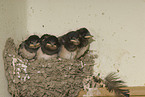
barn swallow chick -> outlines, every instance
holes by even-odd
[[[83,56],[88,50],[90,46],[90,39],[93,37],[90,33],[86,28],[82,28],[76,31],[79,35],[79,39],[80,43],[78,46],[79,50],[78,48],[77,57],[78,58],[79,58]]]
[[[80,43],[79,38],[79,34],[74,31],[72,31],[60,37],[61,48],[60,49],[59,53],[59,57],[67,59],[75,59],[77,54],[77,48],[79,47],[77,47]]]
[[[40,40],[38,36],[36,35],[31,35],[29,38],[20,44],[18,49],[18,53],[21,57],[26,59],[31,60],[36,58],[36,53],[40,46]]]
[[[59,55],[58,54],[60,48],[60,44],[57,37],[52,35],[45,34],[41,37],[41,41],[40,44],[41,42],[41,47],[37,52],[37,58],[39,59],[44,58],[46,60],[53,58],[55,58]]]

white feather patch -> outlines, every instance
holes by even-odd
[[[81,57],[85,52],[86,51],[88,50],[89,46],[88,44],[86,47],[83,47],[78,50],[77,54],[77,58]]]
[[[31,53],[26,50],[24,46],[23,45],[22,50],[20,47],[19,51],[20,55],[25,58],[28,59],[33,59],[36,54],[37,53]]]
[[[62,45],[60,50],[59,53],[59,57],[67,59],[75,59],[77,52],[77,50],[73,52],[68,51],[64,46],[65,45]]]
[[[56,58],[57,56],[57,54],[49,55],[43,53],[40,47],[37,52],[37,59],[40,59],[44,58],[46,60],[53,58]]]

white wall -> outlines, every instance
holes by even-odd
[[[119,74],[121,78],[125,80],[129,86],[136,86],[145,84],[145,78],[144,76],[145,72],[144,67],[145,69],[145,37],[144,39],[145,33],[145,0],[0,0],[0,22],[1,20],[0,27],[0,53],[2,56],[2,51],[4,47],[5,40],[10,36],[16,39],[14,41],[18,43],[30,34],[37,34],[41,35],[45,33],[49,33],[58,36],[68,32],[68,31],[75,30],[81,27],[85,27],[89,29],[96,40],[91,46],[91,49],[96,50],[99,57],[96,61],[95,73],[100,72],[104,76],[110,72],[119,70]],[[6,79],[4,73],[4,69],[2,63],[0,66],[1,75],[0,73],[0,83],[4,84],[0,84],[0,97],[8,97]],[[1,62],[3,62],[2,58],[0,57]]]
[[[26,13],[26,9],[27,5],[26,4],[26,0],[0,0],[0,45],[1,43],[0,50],[0,62],[1,60],[0,69],[0,97],[10,97],[10,96],[7,90],[7,81],[5,75],[4,69],[3,60],[2,56],[5,43],[6,39],[9,37],[10,37],[14,38],[16,43],[17,43],[21,40],[23,39],[21,38],[25,36],[29,33],[26,33],[27,29],[26,26],[27,28],[27,22],[26,18],[27,14]]]
[[[115,71],[119,70],[119,74],[127,83],[130,86],[145,85],[145,77],[142,76],[145,74],[145,59],[144,61],[145,55],[145,0],[42,0],[28,0],[28,17],[27,15],[28,22],[28,32],[42,35],[44,33],[49,33],[58,36],[68,32],[68,31],[75,30],[81,27],[86,27],[89,29],[96,40],[91,46],[92,49],[96,50],[99,57],[96,61],[95,73],[100,72],[104,76],[111,71]],[[44,25],[44,27],[41,26]]]

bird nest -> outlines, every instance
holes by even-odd
[[[59,59],[61,58],[56,59],[44,60],[45,59],[37,60],[31,62],[26,59],[20,58],[22,57],[18,55],[16,46],[13,39],[9,38],[8,38],[6,42],[4,51],[3,55],[4,61],[4,65],[6,77],[8,81],[8,91],[13,95],[11,96],[20,97],[18,96],[25,97],[29,97],[33,96],[42,97],[69,97],[73,97],[77,96],[80,90],[84,87],[82,81],[83,83],[83,79],[87,78],[87,76],[91,76],[93,73],[93,67],[95,62],[94,59],[98,56],[94,55],[93,55],[92,51],[88,51],[88,53],[80,60],[73,60]]]

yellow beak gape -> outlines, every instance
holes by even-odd
[[[78,42],[78,40],[71,40],[71,42],[75,42],[74,43]]]
[[[80,43],[81,42],[77,39],[75,40],[71,40],[69,41],[73,42],[74,45],[79,45]]]
[[[55,48],[58,46],[54,45],[52,46]]]
[[[39,47],[40,45],[40,43],[38,43],[37,42],[36,47]]]
[[[45,45],[50,46],[52,45],[48,43]]]
[[[94,36],[92,36],[85,36],[85,38],[90,38]]]
[[[31,44],[30,43],[30,47],[33,48],[41,46],[40,45],[40,43],[35,44],[37,45]]]
[[[76,42],[76,40],[71,40],[71,42]]]
[[[32,44],[30,44],[30,47],[34,47],[34,45]]]

